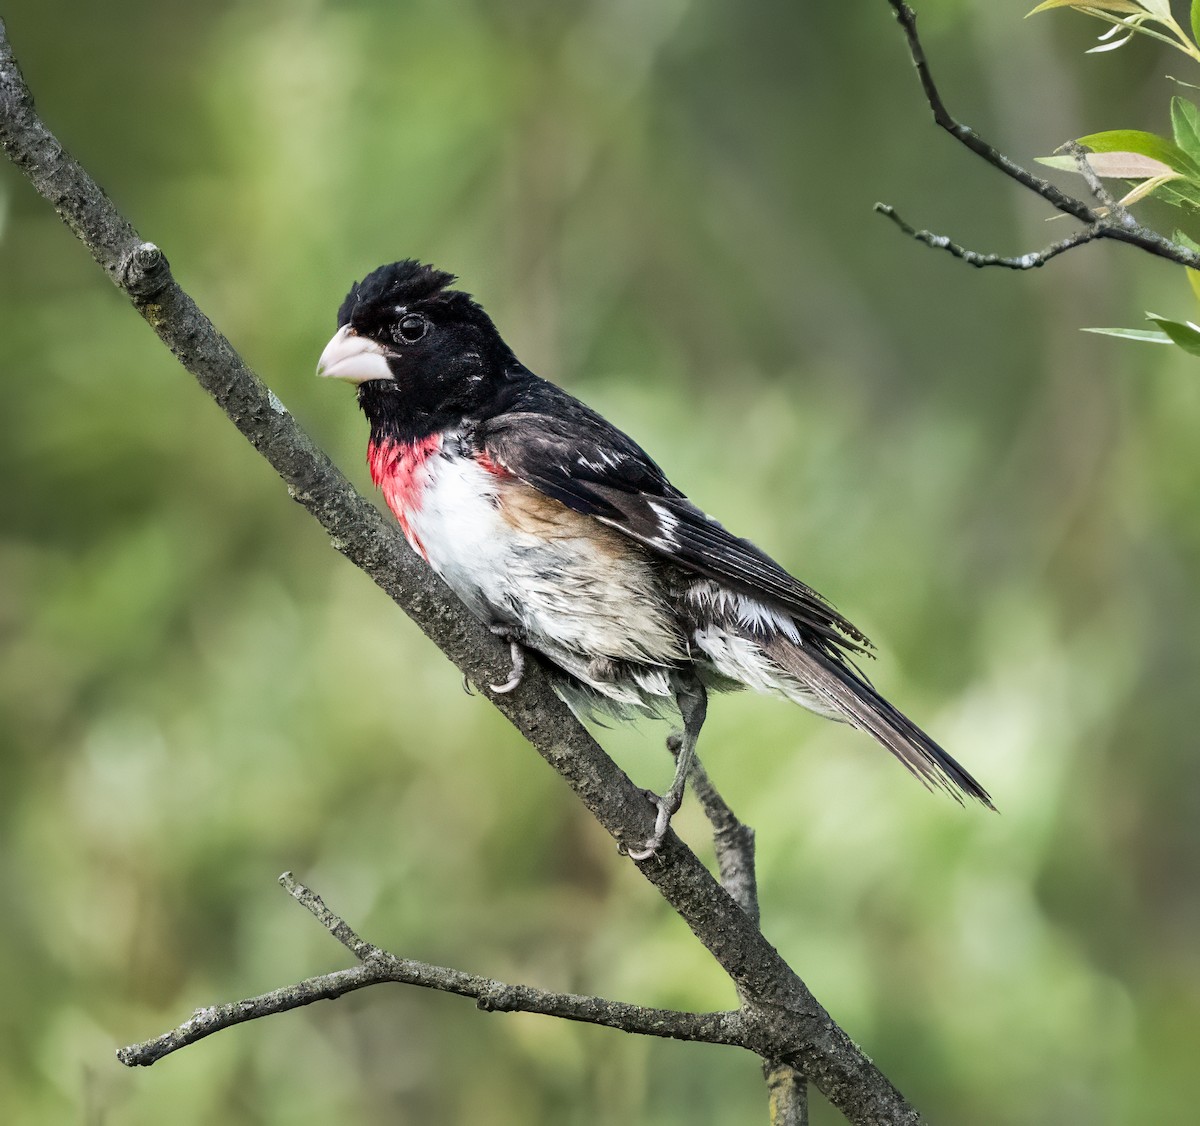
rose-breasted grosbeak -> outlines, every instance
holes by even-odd
[[[511,644],[513,675],[493,692],[508,692],[519,686],[527,647],[542,656],[559,692],[578,712],[626,715],[678,707],[683,723],[675,779],[658,805],[654,834],[632,857],[653,856],[679,806],[706,709],[707,691],[753,687],[867,731],[924,783],[992,805],[987,793],[952,757],[876,692],[852,662],[871,648],[863,633],[746,539],[736,537],[690,502],[636,443],[584,404],[524,368],[481,307],[464,293],[447,288],[454,276],[408,259],[381,267],[352,287],[338,313],[338,330],[319,359],[318,374],[353,383],[370,424],[369,469],[414,550],[439,574],[479,619]]]

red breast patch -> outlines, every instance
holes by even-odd
[[[421,510],[423,494],[431,479],[429,460],[440,452],[442,445],[442,436],[436,433],[411,443],[404,443],[387,439],[377,443],[369,442],[367,460],[373,482],[379,487],[389,508],[395,515],[411,547],[428,561],[425,549],[411,524],[412,517]]]

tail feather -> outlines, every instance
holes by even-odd
[[[996,810],[986,790],[956,761],[933,740],[879,694],[867,680],[837,658],[809,645],[797,645],[780,634],[761,642],[764,653],[811,692],[815,697],[854,726],[868,733],[887,749],[928,788],[941,788],[961,803],[964,795],[978,800],[989,809]]]

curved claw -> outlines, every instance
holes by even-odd
[[[489,686],[492,692],[496,694],[506,694],[512,692],[521,684],[525,667],[524,651],[517,641],[510,639],[510,650],[512,662],[512,668],[509,679],[502,684]]]
[[[657,813],[654,830],[651,836],[640,849],[627,849],[627,856],[636,861],[641,861],[649,859],[655,856],[665,837],[674,811],[670,809],[669,800],[652,793],[646,794],[657,807]]]

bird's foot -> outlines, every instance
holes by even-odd
[[[494,694],[508,694],[518,688],[522,681],[525,669],[525,656],[523,648],[519,640],[518,641],[510,627],[495,625],[490,628],[492,633],[509,641],[512,665],[509,678],[503,683],[498,685],[494,684],[489,686]]]
[[[673,791],[661,796],[646,790],[646,797],[658,808],[653,833],[640,848],[627,848],[627,856],[636,861],[643,861],[654,857],[664,840],[674,813],[678,811],[682,801],[682,792],[676,797]]]
[[[675,774],[670,788],[662,797],[647,791],[647,796],[657,808],[654,831],[641,848],[627,850],[627,854],[636,861],[643,861],[655,856],[669,829],[672,817],[681,807],[688,777],[695,759],[696,742],[705,717],[707,697],[702,685],[696,682],[682,684],[677,697],[684,723],[684,731],[668,736],[667,747],[676,759]]]

